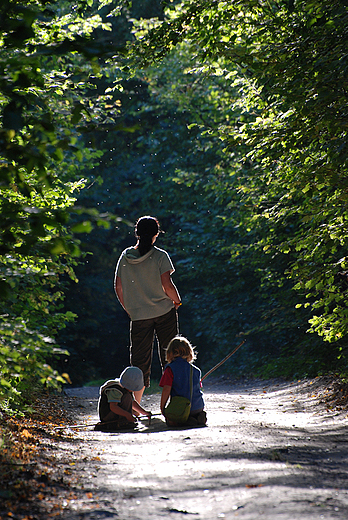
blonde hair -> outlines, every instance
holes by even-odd
[[[175,336],[169,343],[166,352],[166,359],[169,363],[173,361],[176,357],[181,357],[185,359],[189,362],[195,361],[196,357],[196,353],[193,346],[191,344],[185,337],[181,336]]]

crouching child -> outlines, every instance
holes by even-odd
[[[100,388],[98,406],[98,410],[100,421],[94,428],[97,431],[116,431],[120,429],[133,428],[137,423],[136,415],[144,415],[151,418],[151,412],[144,410],[134,398],[133,393],[140,390],[144,387],[143,372],[137,367],[127,367],[121,374],[119,378],[105,382]]]
[[[207,421],[206,413],[204,410],[204,403],[203,394],[201,388],[201,370],[191,363],[196,359],[196,354],[190,342],[184,337],[180,336],[176,336],[168,344],[166,355],[166,360],[170,363],[166,366],[159,384],[162,388],[161,403],[161,413],[165,416],[168,426],[187,425],[185,426],[205,425]],[[168,399],[176,396],[180,396],[190,400],[190,413],[185,423],[177,423],[166,416],[166,406]]]

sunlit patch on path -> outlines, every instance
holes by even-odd
[[[141,421],[134,432],[103,433],[94,431],[90,425],[96,422],[97,389],[77,389],[68,391],[67,404],[76,411],[76,424],[86,424],[85,428],[70,428],[73,440],[64,444],[65,463],[74,463],[66,468],[71,474],[74,498],[65,498],[61,505],[64,518],[71,520],[92,520],[114,518],[133,520],[172,518],[176,520],[191,518],[209,520],[222,518],[255,520],[259,518],[270,520],[348,519],[348,464],[346,447],[348,419],[344,414],[330,410],[321,402],[320,389],[313,389],[310,382],[272,384],[252,383],[238,386],[215,381],[205,384],[205,396],[209,427],[178,429],[169,429],[159,415],[154,418],[149,426],[147,421]],[[145,397],[144,405],[155,413],[159,411],[159,395]]]

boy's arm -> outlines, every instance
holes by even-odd
[[[176,309],[179,307],[181,303],[181,299],[177,289],[172,280],[170,275],[170,271],[167,271],[161,275],[161,281],[163,289],[167,296],[173,300]]]
[[[121,281],[120,277],[116,275],[115,277],[114,284],[115,292],[120,303],[123,308],[127,313],[128,314],[126,307],[125,309],[123,294],[123,290]]]
[[[136,422],[136,418],[131,414],[128,412],[124,410],[115,402],[111,402],[110,405],[110,410],[116,414],[117,414],[124,417],[130,422]]]
[[[165,407],[170,395],[172,386],[166,385],[164,386],[163,387],[161,397],[161,402],[160,406],[161,408],[161,412],[164,416],[164,411]]]
[[[141,414],[145,415],[149,417],[151,417],[151,412],[149,411],[147,411],[143,408],[141,406],[136,400],[133,400],[132,407],[132,409]]]

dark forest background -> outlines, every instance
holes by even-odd
[[[346,374],[347,325],[347,242],[347,7],[341,2],[298,1],[257,3],[247,0],[233,2],[89,1],[7,1],[0,7],[2,44],[0,96],[1,120],[1,292],[2,300],[1,387],[4,398],[16,399],[28,380],[80,385],[117,376],[129,362],[129,322],[113,291],[114,268],[122,249],[134,244],[134,220],[145,214],[157,216],[164,231],[156,244],[169,252],[176,269],[173,278],[184,301],[179,310],[180,331],[198,348],[197,363],[205,373],[245,338],[247,342],[221,370],[233,377],[303,377],[329,373]],[[154,378],[161,376],[155,355]]]

